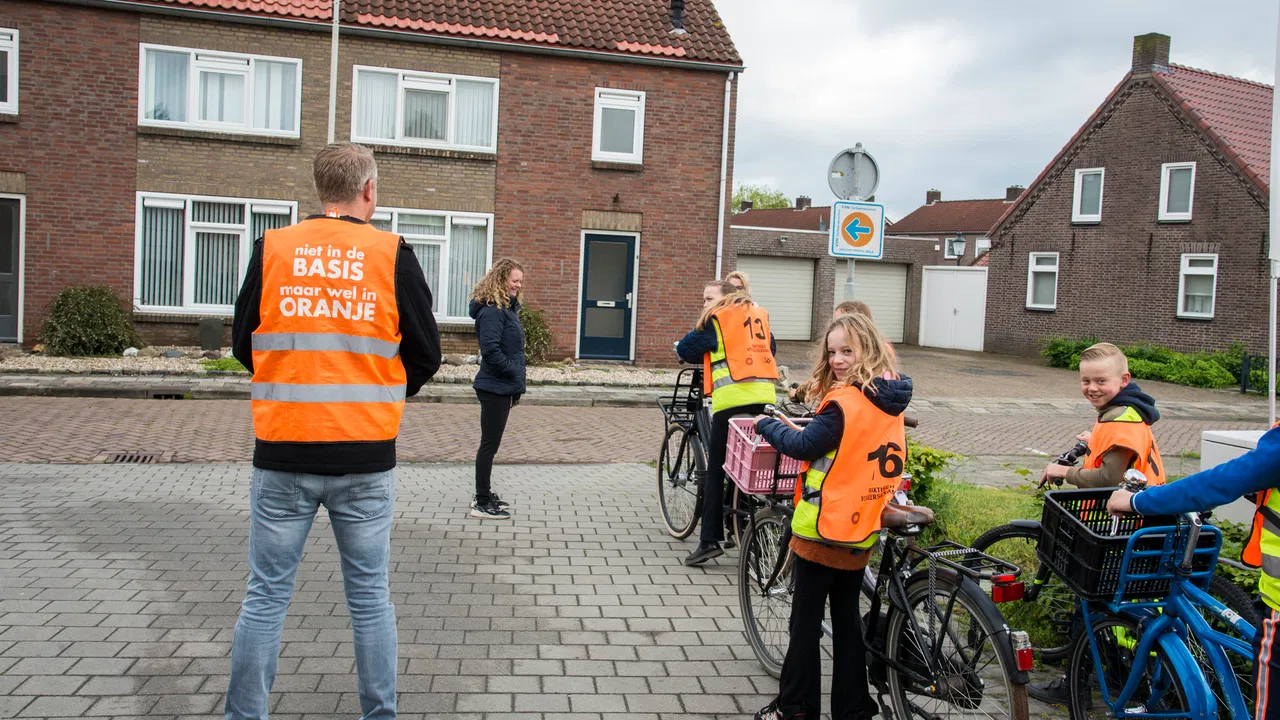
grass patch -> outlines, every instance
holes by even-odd
[[[203,369],[207,371],[234,371],[247,372],[247,370],[235,357],[225,357],[215,360],[205,359],[201,361]]]
[[[986,487],[951,481],[938,481],[933,490],[930,500],[938,520],[931,531],[935,538],[943,538],[967,545],[989,529],[1019,519],[1040,519],[1043,502],[1038,494],[1029,488],[1010,489]]]

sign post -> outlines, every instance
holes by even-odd
[[[1280,169],[1276,168],[1280,160],[1280,145],[1277,141],[1280,137],[1280,93],[1275,93],[1273,99],[1272,133],[1271,138],[1271,166],[1269,212],[1269,264],[1270,268],[1269,299],[1268,401],[1269,411],[1268,428],[1276,424],[1277,315],[1277,293],[1280,288],[1280,244],[1277,239],[1280,229],[1280,216],[1277,209],[1277,202],[1280,198],[1277,182],[1280,178]],[[1280,44],[1277,47],[1276,67],[1277,77],[1280,77]],[[1280,22],[1278,21],[1276,42],[1280,43]]]
[[[855,257],[879,258],[883,251],[883,206],[861,202],[874,197],[880,178],[878,164],[871,155],[864,150],[860,142],[854,148],[843,151],[834,157],[829,167],[828,183],[833,193],[844,202],[833,205],[830,227],[832,240],[830,252],[831,256],[848,258],[848,270],[844,293],[846,300],[853,300],[855,289]],[[856,209],[839,210],[838,206],[866,206]],[[869,255],[863,248],[875,246],[875,255]],[[852,212],[862,213],[860,218],[853,219]]]

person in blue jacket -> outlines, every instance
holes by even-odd
[[[1255,449],[1237,458],[1174,482],[1135,493],[1117,489],[1110,497],[1107,507],[1112,514],[1173,515],[1196,511],[1207,511],[1251,494],[1258,494],[1258,507],[1250,537],[1242,558],[1246,564],[1261,568],[1259,587],[1261,598],[1257,603],[1258,614],[1263,620],[1253,642],[1254,658],[1255,720],[1280,720],[1280,700],[1271,704],[1269,690],[1272,669],[1280,673],[1280,659],[1273,650],[1280,620],[1280,492],[1275,492],[1280,486],[1280,429],[1273,428],[1260,438]]]
[[[526,366],[523,329],[519,319],[523,281],[523,267],[513,259],[498,259],[472,292],[469,314],[475,321],[481,357],[479,370],[472,384],[481,406],[481,440],[475,460],[475,494],[470,513],[473,518],[505,520],[510,518],[509,505],[490,489],[493,462],[500,445],[511,409],[517,405],[526,389]]]

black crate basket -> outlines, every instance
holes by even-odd
[[[1063,490],[1046,493],[1043,511],[1041,537],[1037,550],[1038,557],[1082,599],[1094,601],[1134,600],[1166,597],[1170,590],[1174,566],[1184,557],[1186,528],[1176,529],[1179,517],[1128,515],[1120,518],[1116,535],[1111,535],[1113,519],[1105,509],[1113,488],[1098,489]],[[1199,538],[1192,565],[1192,580],[1205,588],[1211,578],[1221,543],[1221,533],[1207,525]],[[1130,537],[1140,529],[1168,529],[1144,533],[1137,538],[1127,566],[1122,566]],[[1126,580],[1121,588],[1122,572]]]

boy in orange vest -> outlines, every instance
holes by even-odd
[[[1079,368],[1082,393],[1098,413],[1094,429],[1076,436],[1089,447],[1080,468],[1051,463],[1044,469],[1040,482],[1042,488],[1051,481],[1060,484],[1064,481],[1081,488],[1120,486],[1127,469],[1136,468],[1146,474],[1150,485],[1164,484],[1164,467],[1150,428],[1160,417],[1153,398],[1142,391],[1131,379],[1127,358],[1117,346],[1109,343],[1098,343],[1081,352]],[[1065,676],[1054,681],[1028,684],[1028,694],[1044,702],[1065,705],[1069,696]]]

